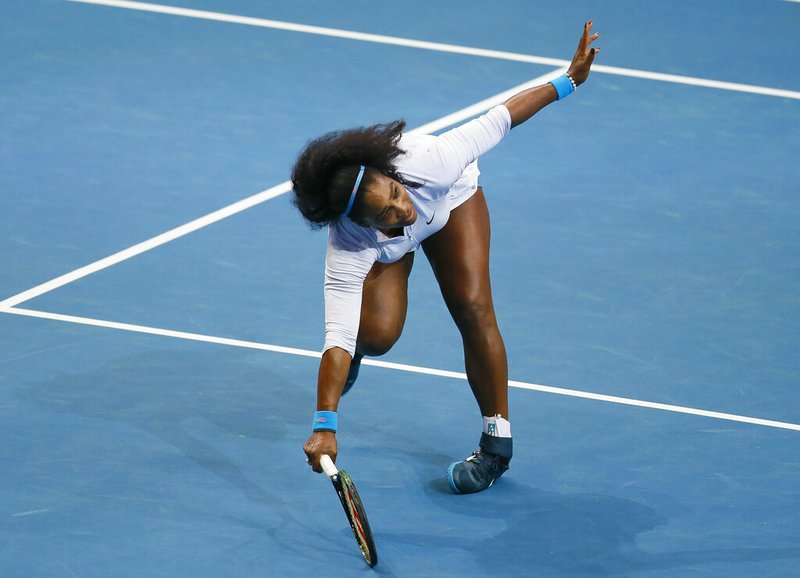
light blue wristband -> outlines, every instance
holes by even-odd
[[[561,100],[575,91],[576,87],[575,83],[568,74],[564,74],[549,82],[553,85],[557,92],[557,99]]]
[[[315,411],[314,418],[312,424],[313,431],[331,431],[335,433],[337,431],[338,423],[338,416],[336,411]]]

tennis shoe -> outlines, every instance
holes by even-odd
[[[342,395],[344,395],[351,389],[355,382],[358,376],[360,368],[361,361],[363,357],[362,354],[355,353],[352,359],[347,379],[345,383]]]
[[[481,438],[480,448],[463,461],[455,462],[449,466],[447,473],[448,483],[455,492],[464,494],[480,492],[489,488],[508,469],[511,456],[512,438],[500,438],[489,436],[484,433]]]

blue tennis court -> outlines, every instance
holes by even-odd
[[[7,0],[0,5],[3,129],[0,134],[0,575],[12,577],[138,577],[365,576],[797,576],[800,558],[800,78],[794,59],[800,4],[791,0],[668,2],[272,2],[169,0],[169,5],[107,0]],[[462,344],[425,257],[415,259],[404,335],[389,355],[366,360],[357,384],[340,405],[339,465],[351,473],[367,508],[381,563],[372,571],[364,564],[329,481],[309,471],[302,448],[309,434],[323,331],[322,289],[326,233],[310,231],[290,201],[288,173],[303,143],[327,131],[405,118],[410,128],[434,133],[478,115],[516,86],[540,82],[567,64],[588,18],[594,19],[601,50],[589,80],[568,100],[551,105],[480,160],[481,180],[492,214],[492,274],[495,305],[508,351],[515,453],[510,470],[487,493],[455,496],[444,479],[447,466],[476,448],[482,420],[464,376]]]

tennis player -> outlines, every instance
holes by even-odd
[[[308,144],[299,156],[292,170],[294,202],[312,228],[329,228],[324,287],[326,331],[324,348],[318,373],[317,402],[312,434],[303,448],[314,471],[321,472],[320,456],[337,457],[337,409],[340,398],[355,382],[363,356],[385,355],[401,335],[406,316],[408,279],[416,249],[421,245],[436,277],[445,302],[462,336],[467,376],[484,422],[478,449],[471,456],[448,467],[447,478],[454,492],[473,493],[487,489],[508,469],[512,454],[511,426],[509,422],[507,356],[495,317],[489,275],[490,220],[483,191],[478,182],[477,158],[500,142],[512,128],[526,121],[544,107],[571,94],[588,76],[597,50],[589,46],[599,36],[588,21],[567,73],[544,85],[525,90],[477,118],[439,136],[403,134],[404,121],[326,134]]]

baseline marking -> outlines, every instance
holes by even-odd
[[[321,358],[321,352],[248,341],[163,329],[145,326],[17,308],[0,307],[0,313],[4,313],[112,329],[251,349],[316,358]],[[790,423],[738,415],[646,401],[516,381],[509,381],[509,386],[545,393],[593,400],[705,417],[789,430],[800,431],[800,424]],[[363,364],[389,369],[463,380],[468,379],[465,373],[437,369],[364,358]]]
[[[359,32],[252,17],[241,16],[224,13],[125,0],[67,0],[72,2],[98,5],[193,18],[326,36],[361,41],[421,49],[561,67],[570,65],[570,60],[559,59],[513,52],[486,49]],[[667,74],[597,64],[592,66],[592,71],[602,73],[711,88],[787,98],[800,100],[800,92],[796,91]]]
[[[80,268],[10,297],[0,302],[0,308],[14,307],[70,283],[153,249],[226,218],[232,216],[290,191],[292,182],[286,181],[277,185],[147,240]],[[558,69],[532,79],[524,83],[409,131],[418,134],[429,134],[453,125],[482,112],[506,100],[518,92],[546,82],[559,75],[564,69]]]

